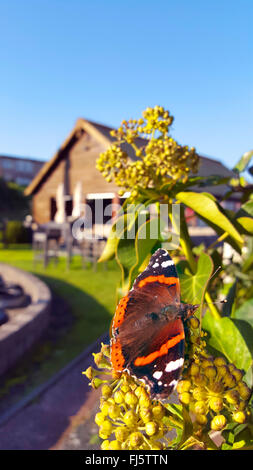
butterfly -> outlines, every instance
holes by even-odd
[[[183,321],[192,316],[199,306],[180,302],[180,285],[178,275],[173,261],[165,249],[159,248],[151,257],[147,267],[136,279],[131,290],[119,301],[112,323],[112,335],[110,344],[112,368],[117,372],[127,372],[132,376],[142,381],[148,387],[151,397],[157,399],[166,399],[176,387],[181,374],[184,362],[185,338]]]

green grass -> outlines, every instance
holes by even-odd
[[[73,317],[72,325],[54,342],[44,343],[35,347],[27,357],[23,358],[19,365],[10,372],[9,382],[17,381],[22,378],[33,375],[31,382],[32,386],[42,383],[84,350],[84,348],[108,329],[115,309],[115,291],[120,275],[118,267],[114,261],[108,263],[106,271],[103,265],[97,264],[97,270],[93,271],[92,266],[82,269],[81,258],[77,256],[73,257],[70,269],[67,271],[66,258],[60,258],[56,267],[51,260],[46,270],[40,262],[33,266],[33,252],[28,246],[15,246],[0,250],[0,261],[33,273],[45,282],[55,294],[65,300],[69,306]],[[30,372],[34,369],[34,361],[40,364],[34,373]]]

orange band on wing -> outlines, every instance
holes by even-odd
[[[176,287],[179,288],[179,279],[176,277],[167,277],[163,275],[160,275],[156,276],[149,276],[143,279],[138,283],[138,287],[142,287],[149,283],[158,282],[164,284],[170,285],[172,284],[176,284]]]
[[[146,356],[141,357],[137,357],[134,363],[134,365],[139,366],[143,366],[148,364],[154,361],[156,358],[161,356],[167,354],[168,350],[173,347],[180,342],[180,341],[184,339],[185,335],[184,334],[184,330],[174,337],[170,339],[165,343],[164,343],[158,351],[155,351]]]
[[[122,351],[121,345],[120,341],[116,340],[113,339],[111,342],[111,361],[114,371],[120,372],[124,369],[125,361]]]
[[[113,327],[116,328],[120,326],[124,319],[126,309],[128,301],[129,301],[129,297],[127,295],[121,299],[116,309],[116,310],[113,321]]]

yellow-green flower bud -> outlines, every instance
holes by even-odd
[[[214,364],[214,362],[212,358],[207,358],[203,360],[202,360],[201,364],[202,368],[212,367]]]
[[[204,388],[196,387],[198,388],[194,388],[192,392],[193,397],[196,401],[203,400],[206,398],[206,390]]]
[[[207,385],[208,380],[206,376],[202,374],[197,374],[199,375],[194,376],[194,383],[199,386],[202,386],[203,387]]]
[[[103,383],[107,383],[106,382],[105,380],[101,380],[100,378],[96,377],[92,379],[90,383],[90,384],[94,389],[98,389]]]
[[[104,420],[101,424],[99,429],[102,435],[109,437],[113,429],[113,427],[112,423],[108,419],[104,419]]]
[[[149,422],[152,418],[152,412],[150,408],[146,408],[142,407],[143,408],[140,408],[139,414],[143,422],[145,423]]]
[[[221,377],[225,377],[229,372],[228,367],[225,365],[220,365],[222,366],[218,366],[217,371],[218,375]]]
[[[108,414],[111,419],[114,420],[118,418],[120,414],[120,408],[119,406],[115,404],[111,404],[108,409]]]
[[[199,373],[200,369],[198,365],[194,363],[192,364],[191,365],[189,371],[190,375],[193,376],[197,376]]]
[[[226,425],[227,420],[226,419],[224,415],[217,415],[212,419],[211,424],[211,429],[215,431],[219,431],[223,429]]]
[[[214,359],[214,363],[216,367],[225,366],[226,366],[227,362],[226,361],[223,357],[218,357]]]
[[[203,401],[197,401],[194,405],[194,410],[196,414],[205,414],[207,411],[207,407],[205,401],[201,400]]]
[[[114,394],[114,399],[115,403],[120,404],[124,403],[125,397],[124,393],[120,390],[116,390]]]
[[[239,369],[235,368],[232,372],[232,374],[235,378],[237,382],[240,382],[242,379],[243,375],[243,371],[242,371]]]
[[[214,366],[207,366],[204,370],[204,372],[205,376],[211,379],[213,379],[216,375],[216,367]]]
[[[109,445],[109,450],[121,450],[121,446],[120,442],[116,440],[112,440]]]
[[[245,382],[241,381],[239,381],[237,386],[239,393],[242,399],[247,400],[250,398],[251,392],[251,391]]]
[[[221,397],[212,397],[209,401],[209,405],[210,409],[211,409],[216,412],[220,412],[222,410],[223,406],[223,401]]]
[[[130,445],[135,449],[139,447],[143,444],[144,439],[142,433],[140,432],[134,432],[132,433],[131,433],[129,438],[130,440]]]
[[[245,412],[243,411],[239,411],[234,413],[233,414],[233,420],[238,423],[242,424],[245,423],[247,417]]]
[[[102,392],[102,396],[106,398],[111,397],[113,389],[112,391],[112,387],[109,386],[111,385],[106,384],[104,385],[103,386],[101,392]]]
[[[230,388],[233,388],[236,384],[236,380],[234,376],[230,373],[227,373],[224,377],[223,379],[226,386]]]
[[[126,383],[124,383],[121,388],[121,390],[125,393],[131,390],[129,385]]]
[[[129,435],[129,431],[127,427],[123,426],[116,428],[115,432],[115,436],[118,441],[122,443],[127,439]]]
[[[125,403],[132,407],[136,406],[137,402],[138,402],[138,398],[137,397],[133,391],[130,391],[125,394]]]
[[[83,375],[87,375],[85,376],[90,380],[92,380],[96,375],[100,373],[100,371],[98,371],[92,367],[90,365],[90,367],[86,369],[86,370],[82,372]]]
[[[177,392],[181,394],[181,393],[186,392],[188,392],[190,390],[191,386],[191,382],[188,380],[180,380],[177,385]]]
[[[147,423],[146,423],[145,427],[145,431],[148,436],[152,436],[156,434],[157,433],[159,429],[159,425],[155,421],[151,421]]]
[[[196,419],[197,423],[203,426],[205,426],[207,423],[207,418],[205,414],[196,414]]]
[[[123,418],[124,421],[127,426],[131,426],[130,427],[135,425],[137,421],[137,417],[136,413],[132,410],[130,410],[126,412]]]
[[[111,369],[111,365],[110,363],[105,357],[102,353],[103,352],[98,352],[100,353],[93,353],[94,361],[95,363],[98,367],[103,369],[104,368]]]
[[[161,420],[163,417],[165,413],[165,410],[161,404],[158,404],[154,406],[153,405],[152,412],[154,419],[159,420]]]
[[[225,393],[225,398],[229,404],[236,405],[239,403],[240,398],[239,394],[237,390],[230,390]]]
[[[210,391],[214,393],[219,394],[223,392],[224,391],[224,387],[222,382],[218,382],[214,381],[216,382],[211,382],[208,386],[209,391]]]
[[[188,392],[184,392],[181,394],[179,394],[179,399],[181,402],[182,403],[186,405],[188,405],[190,403],[191,397],[190,393]]]
[[[139,398],[139,403],[140,407],[149,408],[151,405],[151,400],[147,394],[146,393],[142,393]]]
[[[101,450],[109,450],[110,442],[109,440],[104,440],[101,445]]]
[[[135,391],[135,395],[139,398],[144,391],[145,394],[145,389],[141,386],[137,386],[139,387],[136,387]]]
[[[108,414],[108,410],[110,406],[110,403],[106,401],[105,401],[100,405],[101,413],[105,416],[109,415]]]
[[[95,417],[95,421],[98,426],[101,426],[104,421],[105,417],[105,415],[101,412],[97,412],[99,413],[96,413]]]

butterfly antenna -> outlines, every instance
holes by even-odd
[[[221,268],[221,266],[217,266],[219,267],[215,270],[214,274],[213,272],[208,281],[209,284],[210,281]],[[198,296],[198,293],[194,298],[192,303],[193,305],[195,300]],[[215,303],[220,303],[219,301],[217,302],[212,302]]]

